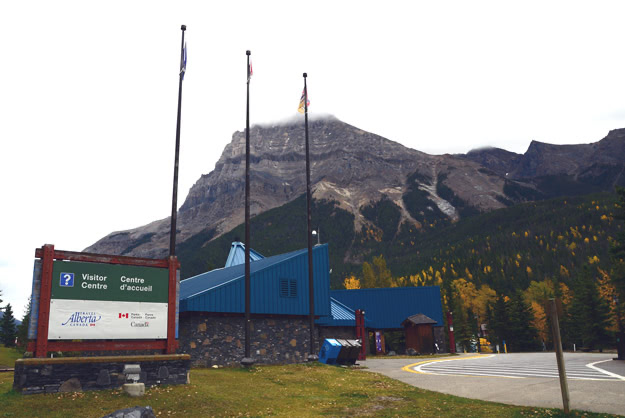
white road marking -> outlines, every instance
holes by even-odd
[[[625,377],[609,371],[600,368],[595,366],[597,364],[605,362],[612,361],[613,360],[608,359],[607,360],[603,360],[587,364],[585,365],[588,367],[618,379],[621,380],[625,381]]]
[[[415,365],[409,371],[426,374],[441,375],[500,377],[519,379],[533,377],[557,378],[559,374],[555,360],[537,359],[537,361],[518,363],[511,357],[504,357],[500,355],[491,354],[478,357],[436,360]],[[566,363],[567,378],[574,380],[609,381],[625,381],[625,377],[599,368],[594,365],[612,360],[603,360],[587,364],[582,363],[570,358]],[[476,363],[472,360],[481,360],[491,359],[493,361]]]

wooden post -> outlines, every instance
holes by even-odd
[[[51,289],[54,255],[54,245],[47,244],[43,246],[42,265],[41,286],[39,304],[36,346],[35,353],[35,357],[44,359],[47,355],[47,348],[50,309]]]
[[[167,343],[166,354],[173,354],[176,352],[177,344],[175,337],[175,330],[176,324],[175,320],[176,312],[176,302],[177,296],[176,292],[177,284],[177,270],[179,266],[178,259],[174,256],[170,256],[168,260],[169,262],[169,272],[168,295],[168,313],[167,336]]]
[[[555,299],[550,299],[549,305],[550,307],[550,312],[552,320],[552,331],[555,350],[559,374],[560,385],[562,394],[564,413],[569,414],[569,394],[563,355],[561,340],[556,303]]]
[[[452,312],[448,310],[447,315],[448,330],[449,340],[449,351],[451,354],[455,354],[456,350],[454,334],[453,325]]]

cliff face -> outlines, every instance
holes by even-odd
[[[408,182],[409,176],[416,187],[424,192],[428,200],[453,220],[459,217],[458,211],[449,197],[450,193],[467,205],[482,211],[486,211],[502,207],[504,177],[469,159],[450,155],[434,156],[404,147],[400,144],[349,125],[333,118],[309,122],[311,168],[311,180],[314,198],[337,200],[342,208],[354,213],[356,230],[367,223],[359,210],[365,205],[386,196],[400,208],[402,221],[419,224],[405,208],[403,196],[411,186]],[[251,214],[255,215],[291,201],[306,192],[305,149],[303,123],[270,126],[256,126],[250,129],[251,147]],[[245,132],[234,132],[231,143],[227,145],[213,171],[201,177],[192,188],[179,211],[177,238],[178,244],[206,229],[215,229],[217,235],[226,232],[244,221]],[[134,229],[110,234],[84,250],[89,252],[130,255],[144,257],[162,257],[167,254],[169,238],[169,218]],[[441,185],[449,192],[441,196]]]

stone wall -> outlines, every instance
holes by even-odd
[[[187,383],[191,360],[189,356],[176,354],[174,355],[138,356],[71,357],[65,358],[18,359],[15,363],[14,380],[13,388],[23,394],[67,392],[119,388],[127,381],[123,372],[124,366],[129,364],[140,365],[141,370],[139,382],[149,386]]]
[[[193,365],[207,367],[215,365],[224,366],[239,366],[245,354],[244,316],[227,316],[198,312],[185,312],[180,315],[179,326],[179,353],[189,354]],[[257,364],[279,364],[304,362],[308,360],[310,336],[308,317],[293,317],[277,316],[275,317],[252,318],[251,325],[251,354]],[[316,336],[315,354],[319,352],[319,341]]]

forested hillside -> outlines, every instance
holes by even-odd
[[[601,194],[527,203],[466,218],[456,223],[436,225],[437,219],[432,217],[432,224],[422,228],[404,224],[399,226],[399,213],[394,204],[385,199],[362,209],[364,215],[380,226],[365,227],[358,233],[353,233],[353,215],[337,207],[334,202],[313,201],[313,229],[320,229],[322,242],[330,244],[333,288],[340,288],[346,276],[361,274],[362,262],[371,261],[374,257],[382,254],[394,278],[403,277],[412,284],[434,283],[435,279],[452,279],[462,277],[478,285],[487,284],[498,291],[507,292],[526,288],[531,281],[557,276],[566,278],[586,263],[591,263],[603,269],[608,269],[610,243],[622,226],[613,220],[617,197],[613,194]],[[306,247],[306,218],[305,197],[301,196],[293,202],[254,217],[251,222],[251,245],[256,251],[269,256]],[[182,276],[186,278],[224,265],[232,242],[244,239],[244,226],[240,225],[228,233],[210,242],[214,232],[208,230],[179,245],[177,251],[182,263]]]
[[[444,310],[453,312],[457,340],[468,350],[477,334],[478,324],[486,324],[491,342],[502,343],[506,340],[508,349],[518,351],[541,349],[543,341],[549,349],[551,335],[545,306],[550,298],[558,298],[563,304],[562,330],[565,347],[598,348],[613,346],[613,335],[622,324],[622,314],[619,322],[618,294],[624,300],[623,278],[624,262],[622,256],[615,256],[614,249],[623,248],[623,197],[618,201],[616,195],[606,193],[528,203],[464,219],[455,224],[428,228],[420,232],[406,225],[394,238],[388,238],[392,225],[380,233],[366,229],[358,237],[358,251],[368,251],[373,257],[362,264],[362,270],[345,279],[344,284],[347,288],[370,287],[440,285],[442,289]],[[391,213],[388,202],[379,202],[368,209],[368,217],[375,218],[377,213]]]

